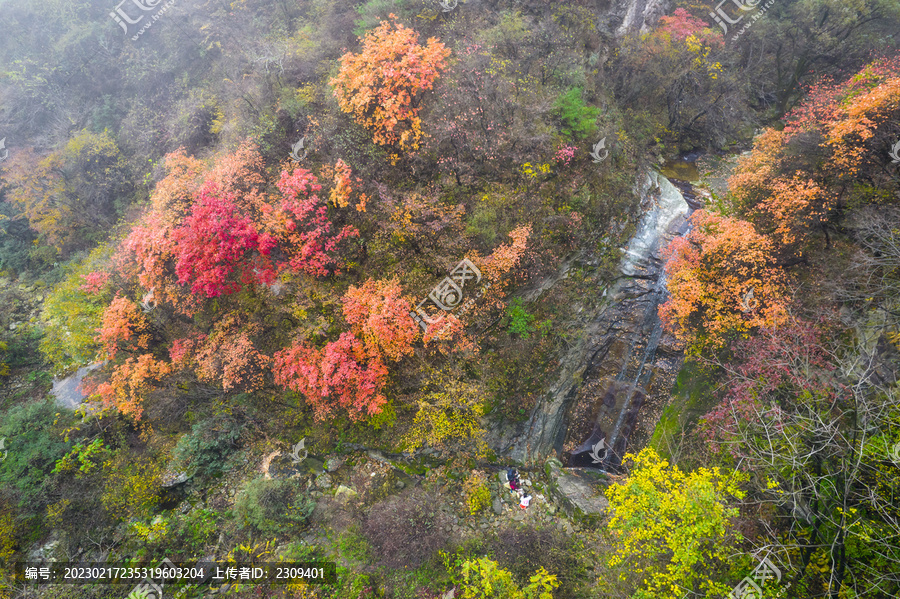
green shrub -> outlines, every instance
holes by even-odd
[[[507,313],[510,319],[509,326],[510,332],[518,335],[524,339],[528,339],[530,335],[536,330],[531,324],[535,317],[533,314],[529,314],[522,306],[521,298],[515,298],[507,308]]]
[[[478,242],[486,247],[492,246],[496,241],[498,237],[498,228],[500,224],[499,214],[494,207],[483,203],[478,203],[475,207],[474,211],[469,219],[466,229],[466,236],[475,237]]]
[[[302,491],[296,479],[277,480],[258,478],[248,482],[235,498],[234,512],[239,524],[243,527],[269,536],[289,533],[297,530],[307,522],[316,503]]]
[[[202,508],[197,508],[192,510],[178,520],[176,526],[177,535],[179,542],[179,550],[190,553],[192,557],[198,557],[220,528],[220,515],[215,511]]]
[[[39,401],[13,407],[4,416],[0,422],[0,438],[5,438],[6,458],[0,461],[0,487],[13,491],[19,497],[21,507],[29,512],[41,513],[46,502],[42,491],[57,461],[65,455],[69,448],[53,430],[56,409],[52,403]]]
[[[602,111],[598,108],[586,104],[582,97],[582,89],[578,87],[573,87],[559,96],[554,105],[554,109],[562,124],[560,131],[564,136],[578,140],[594,136],[598,130],[596,121]]]
[[[173,456],[181,468],[192,475],[202,477],[208,477],[218,474],[226,468],[227,459],[234,449],[243,427],[241,422],[231,416],[215,416],[193,425],[191,432],[181,437],[176,445]]]

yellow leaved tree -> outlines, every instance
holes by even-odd
[[[694,597],[718,598],[728,594],[733,586],[724,582],[730,569],[728,558],[734,554],[733,543],[742,537],[731,527],[730,520],[738,515],[738,509],[727,505],[728,497],[742,498],[744,494],[737,485],[747,478],[739,472],[727,473],[717,468],[702,468],[688,474],[661,458],[649,446],[636,455],[628,454],[625,459],[634,458],[634,463],[626,482],[610,487],[607,491],[611,516],[608,527],[618,549],[610,558],[609,566],[621,568],[621,579],[634,572],[641,580],[641,588],[632,596],[636,599],[679,599],[687,593]],[[601,579],[601,585],[610,583]]]

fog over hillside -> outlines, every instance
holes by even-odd
[[[0,0],[0,599],[196,599],[208,597],[342,599],[887,599],[900,596],[900,8],[898,0],[354,0]]]

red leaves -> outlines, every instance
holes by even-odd
[[[660,19],[660,25],[657,32],[670,35],[674,41],[682,42],[687,38],[691,36],[699,37],[707,33],[711,39],[715,37],[708,31],[709,27],[706,22],[691,15],[684,8],[678,8],[669,16],[662,16]]]
[[[814,322],[794,318],[775,328],[764,328],[752,339],[739,341],[734,348],[735,355],[740,356],[743,362],[734,368],[724,401],[703,417],[700,432],[715,450],[723,443],[729,445],[732,454],[737,455],[738,433],[742,427],[762,422],[773,422],[777,427],[783,424],[784,410],[794,410],[793,401],[823,402],[822,413],[828,412],[833,404],[847,389],[837,376],[836,356],[825,346],[829,337],[825,330],[829,323],[824,319]]]
[[[316,419],[321,421],[337,407],[346,409],[351,418],[355,419],[379,413],[386,400],[380,392],[386,384],[388,371],[383,362],[378,358],[366,360],[366,354],[363,343],[350,333],[343,333],[337,341],[327,344],[324,349],[313,348],[304,343],[296,344],[275,354],[273,368],[276,383],[304,395],[314,410]]]
[[[351,326],[352,332],[343,333],[338,340],[327,344],[323,349],[314,348],[305,343],[295,343],[292,347],[275,353],[273,369],[276,383],[304,395],[320,421],[337,407],[347,409],[352,418],[379,413],[385,400],[381,392],[387,383],[388,372],[384,359],[397,360],[413,352],[412,344],[418,333],[418,328],[410,316],[410,302],[402,298],[402,290],[396,280],[370,281],[359,287],[351,286],[343,298],[345,319]]]
[[[132,230],[122,245],[117,261],[120,272],[127,279],[135,277],[144,289],[153,289],[157,300],[171,305],[188,315],[194,313],[204,298],[213,298],[238,292],[246,285],[270,284],[283,269],[322,277],[335,270],[338,262],[335,255],[342,240],[358,235],[358,231],[349,225],[336,232],[328,215],[328,207],[317,194],[321,189],[316,177],[305,169],[282,172],[276,187],[280,193],[267,194],[259,170],[259,154],[243,146],[236,154],[219,159],[205,174],[206,182],[194,191],[191,183],[201,174],[195,161],[177,154],[166,160],[175,171],[160,184],[161,190],[155,195],[154,206]],[[179,288],[188,284],[190,293],[186,294]]]
[[[242,266],[243,259],[248,252],[259,250],[265,256],[271,246],[267,243],[260,247],[260,238],[249,217],[238,213],[234,203],[229,197],[217,197],[215,185],[207,185],[200,193],[197,201],[192,208],[191,214],[172,233],[171,238],[174,243],[175,271],[181,284],[191,283],[191,293],[201,293],[208,297],[214,297],[239,291],[241,285],[229,278],[234,271]]]
[[[82,277],[85,283],[79,287],[81,291],[94,295],[98,294],[110,279],[110,274],[106,272],[92,272]]]
[[[291,270],[319,276],[325,275],[338,263],[332,254],[343,239],[359,236],[358,230],[349,225],[334,233],[332,224],[327,215],[327,207],[316,193],[322,189],[315,176],[307,170],[298,167],[291,174],[284,170],[277,185],[282,194],[281,206],[276,209],[268,208],[264,216],[264,225],[274,240],[278,241],[288,257],[287,265]]]
[[[283,171],[277,185],[269,186],[260,153],[247,144],[209,165],[176,151],[165,159],[170,174],[157,186],[151,206],[121,244],[114,262],[130,293],[147,298],[146,310],[174,310],[189,318],[204,309],[216,319],[178,319],[177,339],[168,347],[152,346],[148,319],[134,302],[119,294],[107,310],[98,337],[111,364],[109,379],[95,388],[104,400],[136,418],[141,414],[140,405],[152,388],[150,381],[170,374],[173,370],[192,371],[200,381],[220,385],[223,390],[260,388],[272,359],[257,349],[257,342],[263,335],[262,320],[239,297],[226,302],[223,298],[246,287],[272,283],[281,271],[323,276],[337,270],[339,242],[358,233],[351,225],[335,231],[325,202],[316,194],[322,189],[314,175],[306,170]],[[316,366],[326,368],[330,387],[349,397],[347,405],[373,410],[384,401],[374,396],[385,385],[386,370],[380,360],[382,351],[394,356],[404,354],[403,335],[392,337],[383,325],[400,301],[398,287],[379,297],[386,305],[376,310],[373,352],[366,353],[362,341],[330,347]],[[349,167],[340,162],[333,171],[339,195],[349,193]],[[88,276],[85,284],[98,289],[110,277],[99,272]],[[171,362],[158,359],[167,351]],[[357,366],[343,363],[353,358]]]

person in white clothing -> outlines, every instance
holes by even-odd
[[[528,492],[521,497],[520,504],[520,508],[524,510],[528,508],[530,504],[532,497]]]

